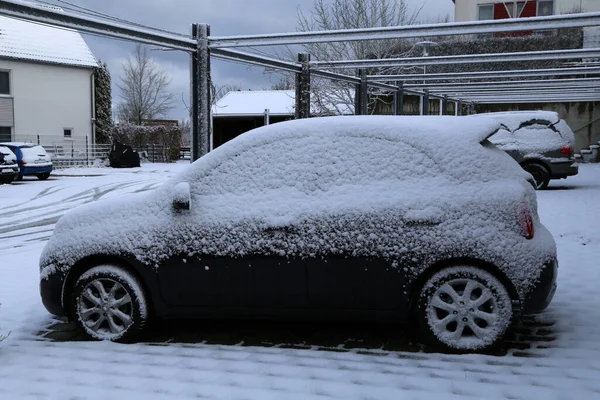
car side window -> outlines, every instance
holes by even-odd
[[[371,137],[348,136],[330,137],[309,137],[288,138],[251,147],[224,161],[208,174],[199,177],[199,182],[193,190],[200,195],[237,194],[265,193],[271,190],[296,190],[308,194],[315,191],[325,191],[335,186],[362,184],[388,180],[407,180],[439,175],[440,169],[430,157],[406,143]]]

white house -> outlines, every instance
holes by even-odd
[[[94,141],[94,104],[93,69],[98,66],[98,62],[79,33],[75,31],[0,16],[0,141],[24,141],[38,143],[47,146],[55,145],[67,148],[74,144],[79,145]]]
[[[455,22],[482,20],[514,18],[515,17],[530,17],[563,14],[578,10],[585,12],[596,12],[600,11],[600,0],[491,0],[452,0],[455,4]]]

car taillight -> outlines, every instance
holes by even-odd
[[[22,165],[26,165],[27,163],[23,160],[21,160],[20,163]]]
[[[572,155],[573,149],[571,146],[563,146],[561,149],[561,154],[565,155],[570,156]]]
[[[521,228],[523,236],[527,239],[532,239],[534,236],[534,224],[530,209],[528,203],[522,202],[519,208],[519,221]]]

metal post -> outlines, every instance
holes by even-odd
[[[440,103],[441,107],[441,111],[440,114],[443,115],[448,115],[447,107],[448,103],[448,96],[446,95],[444,95]]]
[[[192,52],[190,55],[191,62],[190,71],[190,128],[190,156],[191,162],[199,158],[199,148],[197,145],[199,136],[198,101],[198,61],[197,52]],[[198,25],[193,23],[191,28],[192,32],[192,38],[197,41],[198,39]]]
[[[191,132],[192,130],[191,145],[192,161],[196,160],[208,152],[211,129],[211,95],[210,86],[211,82],[210,73],[210,53],[208,45],[208,38],[210,34],[210,26],[206,24],[192,24],[192,36],[197,42],[197,47],[196,52],[192,53],[191,70]]]
[[[264,126],[266,126],[270,124],[270,111],[269,109],[265,109],[264,114]]]
[[[423,96],[423,100],[422,115],[429,115],[429,90],[425,89],[424,92]]]
[[[86,166],[89,166],[89,148],[88,137],[87,134],[85,138],[86,140]]]
[[[455,115],[460,116],[462,116],[463,115],[462,110],[463,105],[461,100],[459,100],[455,103],[456,105],[456,111]]]
[[[297,119],[310,118],[310,92],[311,88],[310,65],[310,54],[304,53],[300,53],[298,56],[298,62],[301,64],[302,68],[301,72],[296,73],[295,102],[295,118]]]
[[[395,93],[394,98],[394,115],[403,115],[404,103],[404,95],[403,82],[398,83],[398,89]]]
[[[358,77],[360,78],[360,82],[357,86],[356,95],[356,102],[355,115],[368,115],[368,90],[367,75],[366,70],[362,69],[358,69]]]

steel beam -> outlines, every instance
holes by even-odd
[[[300,72],[296,72],[295,91],[295,118],[297,119],[310,118],[310,113],[311,81],[309,64],[310,60],[310,54],[302,53],[298,55],[298,61],[302,67]]]
[[[208,153],[209,149],[209,142],[211,131],[211,94],[210,61],[210,50],[208,47],[208,38],[210,34],[210,26],[206,24],[197,24],[195,29],[197,44],[197,51],[193,56],[197,60],[191,64],[195,68],[190,72],[196,75],[195,84],[192,80],[192,90],[197,90],[197,103],[190,106],[197,109],[193,114],[196,119],[196,127],[197,131],[192,136],[192,162]]]
[[[403,108],[404,110],[404,95],[403,82],[399,82],[397,91],[394,94],[394,115],[403,115],[404,113]]]
[[[555,86],[575,87],[578,86],[589,86],[600,87],[600,77],[595,78],[582,78],[560,79],[550,79],[528,80],[476,82],[443,83],[425,84],[420,84],[416,83],[406,85],[407,88],[415,89],[415,90],[446,88],[472,88],[483,87],[485,88],[496,87],[500,88],[505,87],[517,87],[521,86],[530,88],[550,85]]]
[[[370,60],[316,61],[311,63],[311,66],[318,68],[328,68],[332,69],[347,68],[407,67],[416,66],[447,65],[482,63],[509,62],[561,60],[567,59],[600,57],[600,48],[556,50],[543,51],[500,53],[444,56],[412,57],[400,58],[389,58]]]
[[[199,81],[200,77],[198,72],[199,70],[199,59],[197,52],[190,54],[191,65],[190,66],[190,128],[191,163],[200,157],[200,144],[199,113]],[[198,24],[192,24],[191,29],[191,36],[198,42],[199,36]]]
[[[580,97],[582,98],[568,97],[561,98],[555,97],[533,98],[528,97],[518,98],[510,97],[512,98],[503,98],[491,97],[489,98],[480,98],[476,99],[478,104],[510,104],[533,103],[539,103],[543,104],[554,103],[569,103],[592,102],[600,102],[600,97]]]
[[[0,0],[0,15],[76,30],[81,32],[99,35],[106,37],[121,39],[183,51],[195,52],[197,43],[192,38],[179,34],[145,28],[115,21],[110,21],[90,16],[85,16],[66,10],[62,11],[34,4],[11,0]]]
[[[531,77],[566,76],[575,75],[591,75],[596,74],[600,75],[600,68],[592,67],[580,67],[576,68],[533,69],[529,70],[514,70],[492,71],[482,71],[454,73],[416,74],[392,75],[369,75],[369,81],[385,81],[390,82],[400,80],[408,82],[415,81],[433,81],[468,80],[493,79]]]
[[[311,43],[339,42],[369,40],[420,38],[426,37],[482,34],[526,31],[584,27],[600,25],[600,13],[582,13],[531,18],[519,18],[500,20],[417,25],[342,30],[251,35],[220,37],[212,37],[210,45],[213,48],[288,45],[302,45]]]

